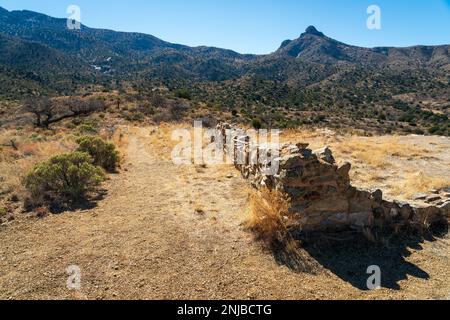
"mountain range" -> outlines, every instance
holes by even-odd
[[[348,117],[394,117],[396,121],[408,114],[410,121],[433,119],[431,124],[448,126],[450,74],[450,45],[430,46],[364,48],[345,44],[330,38],[311,26],[296,39],[283,41],[278,50],[266,55],[245,55],[229,50],[211,47],[192,47],[167,42],[150,35],[89,28],[81,24],[81,30],[68,30],[66,19],[61,19],[30,11],[8,11],[0,7],[0,97],[17,100],[25,95],[47,94],[52,95],[66,95],[95,90],[108,90],[129,87],[145,92],[149,87],[162,86],[171,91],[179,89],[188,90],[192,99],[218,106],[223,109],[265,112],[271,108],[286,108],[301,111],[330,112],[342,114]]]

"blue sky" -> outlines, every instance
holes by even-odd
[[[314,25],[328,36],[350,44],[369,47],[380,46],[408,46],[418,44],[450,44],[450,0],[218,0],[67,0],[0,0],[0,6],[9,10],[26,9],[40,12],[59,17],[67,17],[66,10],[68,5],[75,4],[81,8],[82,23],[91,27],[99,27],[122,31],[136,31],[154,35],[164,40],[193,46],[206,45],[232,49],[242,53],[268,53],[277,49],[283,40],[297,38],[308,25]],[[368,30],[366,26],[367,15],[366,10],[372,4],[379,5],[382,13],[382,30]]]

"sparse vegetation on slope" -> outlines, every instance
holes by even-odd
[[[128,121],[141,122],[150,116],[158,122],[183,119],[184,115],[176,104],[164,109],[154,105],[155,88],[165,97],[181,99],[197,104],[206,104],[210,109],[233,115],[236,121],[248,125],[257,118],[263,127],[294,128],[303,125],[338,127],[355,127],[374,132],[397,132],[421,134],[449,135],[449,65],[448,46],[369,49],[348,45],[327,37],[311,26],[297,39],[285,42],[276,52],[266,55],[244,55],[228,50],[213,48],[195,48],[169,43],[148,35],[100,30],[83,27],[83,33],[66,31],[64,19],[56,19],[32,12],[2,10],[0,42],[0,98],[17,99],[36,94],[55,96],[117,91],[123,99],[130,93],[135,94],[139,107],[123,115]],[[84,50],[80,54],[80,43]]]

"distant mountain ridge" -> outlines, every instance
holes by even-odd
[[[46,15],[26,10],[10,12],[0,7],[0,32],[18,37],[24,40],[39,42],[67,53],[85,54],[87,59],[94,59],[102,55],[123,55],[143,53],[147,54],[157,52],[161,50],[168,50],[205,57],[218,56],[222,58],[228,58],[249,61],[264,57],[291,57],[300,58],[309,62],[332,63],[339,61],[358,63],[382,63],[390,64],[392,60],[399,59],[403,60],[416,59],[422,63],[435,63],[439,65],[448,67],[450,63],[450,45],[438,46],[416,46],[404,48],[385,47],[379,48],[365,48],[348,45],[327,37],[313,26],[308,27],[304,33],[297,39],[285,41],[276,52],[266,55],[244,55],[230,50],[211,47],[192,47],[167,42],[150,35],[139,33],[122,32],[100,29],[93,29],[83,25],[80,31],[70,30],[66,27],[67,19],[61,18],[53,18]]]
[[[448,118],[449,111],[446,102],[450,94],[450,45],[430,46],[363,48],[346,44],[330,38],[311,25],[298,39],[282,41],[280,48],[272,53],[264,55],[241,54],[230,50],[206,46],[192,47],[167,42],[150,35],[91,28],[82,25],[81,30],[68,30],[65,20],[30,11],[8,11],[0,7],[0,79],[3,84],[0,88],[0,96],[13,99],[36,94],[75,94],[101,88],[105,90],[117,89],[126,85],[143,92],[154,86],[163,86],[171,90],[182,88],[190,91],[194,99],[226,108],[266,110],[271,107],[292,108],[301,111],[330,112],[362,117],[380,117],[380,121],[390,114],[400,117],[399,113],[414,113],[426,108],[427,112],[438,112]],[[428,102],[418,106],[403,106],[398,102],[406,97],[411,97]]]

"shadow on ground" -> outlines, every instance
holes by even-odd
[[[92,195],[86,199],[69,204],[51,203],[49,209],[52,214],[61,214],[65,212],[71,211],[75,211],[82,210],[80,211],[90,210],[96,208],[98,203],[106,197],[109,192],[105,189],[100,189],[96,194]]]
[[[351,232],[334,236],[330,235],[310,236],[306,240],[304,235],[297,235],[293,237],[302,244],[295,251],[281,247],[273,251],[275,260],[281,265],[285,265],[295,272],[309,272],[314,273],[320,266],[332,272],[344,281],[361,290],[369,290],[367,286],[367,280],[373,273],[367,274],[368,266],[379,266],[381,270],[381,287],[396,290],[400,290],[399,282],[406,279],[410,276],[428,280],[431,276],[425,271],[405,259],[411,255],[411,250],[422,250],[423,243],[427,241],[434,241],[445,236],[448,232],[448,225],[438,225],[425,235],[408,234],[408,236],[392,235],[388,237],[384,236],[382,241],[372,242],[360,233]]]

